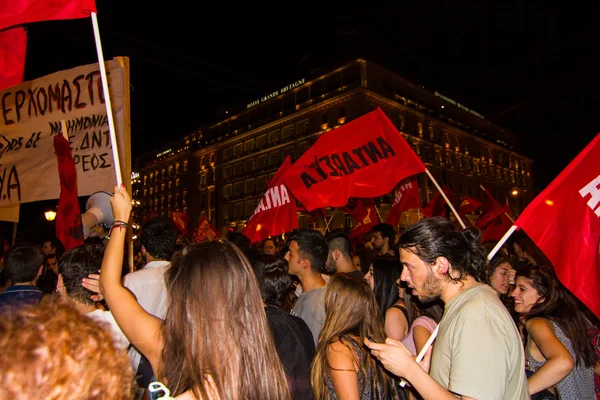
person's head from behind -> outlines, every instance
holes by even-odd
[[[67,295],[78,303],[90,305],[94,303],[90,296],[95,294],[82,286],[82,280],[90,274],[97,274],[101,267],[105,249],[104,245],[98,244],[85,244],[76,247],[64,253],[60,260],[58,271],[62,279]]]
[[[369,285],[373,291],[381,312],[384,316],[388,308],[395,304],[404,293],[401,287],[397,284],[402,271],[402,265],[396,257],[384,256],[374,257],[371,267],[365,277]]]
[[[442,217],[435,217],[422,220],[409,227],[399,239],[400,260],[404,266],[401,277],[413,290],[413,295],[417,295],[422,303],[437,299],[447,285],[460,284],[470,276],[479,282],[487,262],[486,254],[480,244],[480,231],[474,228],[461,231],[456,230],[453,223]]]
[[[379,310],[374,294],[365,280],[356,278],[344,273],[333,275],[329,282],[325,297],[325,306],[326,320],[319,341],[319,347],[322,340],[329,343],[344,334],[350,334],[355,335],[363,339],[368,336],[372,336],[376,340],[384,340],[383,323],[383,318]]]
[[[227,235],[227,240],[232,243],[236,245],[242,252],[246,253],[251,247],[251,242],[249,238],[241,232],[229,232]]]
[[[289,273],[301,277],[307,273],[312,274],[319,274],[327,259],[328,251],[328,246],[323,236],[317,230],[299,229],[291,233],[290,237],[289,254]]]
[[[266,305],[276,307],[281,307],[283,301],[291,282],[291,278],[288,272],[288,266],[286,261],[279,257],[265,254],[260,256],[253,263],[253,267],[255,272],[263,301]]]
[[[13,285],[18,284],[23,284],[27,283],[34,284],[42,272],[45,258],[45,256],[40,247],[34,244],[20,244],[11,248],[5,256],[3,268],[10,279]]]
[[[337,267],[340,262],[352,263],[352,253],[351,255],[352,247],[351,242],[348,236],[342,231],[333,231],[325,237],[328,247],[328,257],[325,265],[328,273],[332,274],[337,271]]]
[[[396,237],[395,231],[392,225],[384,223],[381,223],[374,226],[371,230],[372,235],[371,242],[373,246],[374,250],[381,254],[388,251],[394,245],[395,235]]]
[[[131,398],[134,376],[127,353],[115,346],[111,333],[96,321],[81,314],[72,302],[58,295],[33,307],[21,308],[19,312],[6,315],[0,320],[0,362],[3,372],[3,382],[0,386],[0,399],[37,399],[46,398],[70,400],[81,399],[116,400]]]
[[[354,349],[348,341],[353,340],[362,348],[364,339],[369,337],[378,342],[384,342],[385,338],[384,323],[372,291],[364,279],[360,279],[344,273],[338,273],[333,275],[328,285],[325,297],[325,307],[326,319],[319,337],[319,341],[311,372],[311,380],[315,394],[315,398],[326,398],[327,388],[326,377],[332,367],[329,362],[330,345],[339,342],[346,345],[349,349]],[[390,380],[371,355],[367,353],[363,359],[360,368],[365,377],[369,371],[374,371],[374,386],[385,388],[386,392],[383,398],[388,398],[390,388]]]
[[[177,243],[179,232],[175,224],[169,218],[159,217],[153,217],[144,223],[141,230],[141,236],[142,254],[145,262],[149,262],[159,260],[169,261],[178,247]]]
[[[272,398],[267,394],[287,393],[288,389],[284,374],[265,315],[263,303],[255,274],[248,260],[238,247],[226,241],[214,240],[208,242],[190,245],[174,256],[170,267],[165,274],[168,299],[168,308],[165,326],[162,369],[158,373],[175,396],[192,389],[197,398],[209,398],[213,386],[219,398]],[[207,380],[209,376],[215,382],[212,386]]]

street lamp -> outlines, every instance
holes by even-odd
[[[56,215],[56,212],[51,210],[44,212],[46,220],[51,222],[55,220]]]

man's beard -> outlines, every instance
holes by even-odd
[[[428,303],[437,300],[441,294],[442,289],[441,284],[436,278],[432,270],[429,270],[425,281],[420,289],[417,289],[419,293],[418,294],[419,301],[422,303]]]
[[[326,270],[329,274],[333,274],[337,272],[337,262],[331,257],[325,264],[325,268]]]

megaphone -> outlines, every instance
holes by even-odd
[[[110,203],[110,199],[113,194],[104,191],[100,191],[91,195],[86,202],[86,212],[81,215],[83,228],[83,234],[84,238],[98,236],[101,227],[102,228],[107,231],[114,222],[114,217]]]

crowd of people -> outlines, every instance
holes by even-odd
[[[377,224],[362,243],[340,231],[327,232],[299,229],[254,245],[241,233],[231,233],[227,238],[182,246],[177,229],[168,219],[152,218],[142,226],[139,270],[129,273],[126,261],[126,230],[131,212],[131,199],[125,189],[116,187],[111,202],[116,223],[105,243],[87,243],[62,253],[57,243],[16,244],[3,256],[0,301],[0,364],[4,366],[0,398],[99,399],[353,399],[600,399],[598,321],[559,281],[548,261],[523,234],[516,235],[488,262],[489,243],[481,243],[480,232],[474,228],[463,230],[443,217],[426,218],[399,232],[388,224]],[[415,359],[435,332],[438,336],[419,363]]]

